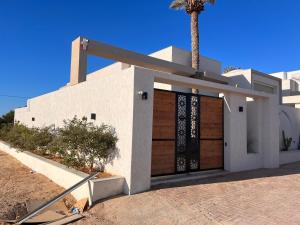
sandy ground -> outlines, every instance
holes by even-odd
[[[265,224],[272,225],[300,225],[300,163],[296,163],[281,167],[280,169],[265,169],[247,172],[231,174],[223,177],[209,179],[182,183],[175,186],[161,186],[147,192],[130,196],[123,196],[106,200],[96,205],[86,214],[86,218],[81,220],[76,223],[78,225],[88,224],[94,225],[98,224],[113,225],[173,225],[206,224],[218,224],[227,225],[231,224],[248,225],[261,225]]]
[[[24,214],[25,202],[29,200],[41,200],[45,202],[60,193],[64,191],[64,189],[60,187],[44,176],[40,174],[36,173],[31,173],[31,170],[12,157],[1,151],[0,152],[0,215],[0,219],[15,219],[16,216],[23,216],[18,214]],[[75,200],[68,196],[68,200],[70,203]],[[59,202],[57,205],[58,206],[65,203]]]

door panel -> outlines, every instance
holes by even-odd
[[[173,141],[153,141],[152,144],[152,164],[151,171],[152,175],[156,175],[171,174],[175,173],[175,142]]]
[[[200,101],[200,108],[201,112],[200,121],[200,169],[202,170],[223,168],[224,155],[223,136],[223,99],[203,96],[201,96]]]
[[[223,168],[223,140],[201,140],[200,145],[201,152],[200,153],[200,168],[201,170]]]
[[[176,94],[172,92],[163,91],[155,90],[154,93],[153,119],[152,154],[151,171],[152,176],[171,174],[175,174],[175,142],[176,106]]]
[[[201,115],[200,130],[201,130],[200,134],[200,138],[203,139],[223,139],[223,99],[210,97],[202,96],[201,95],[200,101]]]
[[[171,139],[175,140],[175,124],[176,118],[175,120],[176,111],[175,113],[176,105],[176,94],[171,92],[161,91],[155,90],[154,93],[153,119],[153,139]]]

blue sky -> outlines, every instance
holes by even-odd
[[[128,49],[147,54],[171,45],[190,50],[190,24],[189,17],[183,12],[168,9],[170,0],[149,1],[141,0],[122,1],[122,0],[111,1],[47,0],[0,0],[0,7],[0,106],[0,115],[16,107],[26,106],[26,97],[37,96],[55,90],[69,81],[70,51],[71,41],[80,35]],[[202,54],[220,60],[224,66],[232,65],[244,68],[254,68],[268,73],[300,69],[300,41],[300,0],[294,0],[279,1],[275,0],[217,0],[217,5],[207,7],[205,12],[200,16],[200,44]],[[89,57],[89,72],[107,65],[110,61]],[[25,98],[14,98],[4,97],[1,95],[20,96]]]

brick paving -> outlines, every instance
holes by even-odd
[[[230,225],[234,224],[249,225],[257,225],[264,224],[271,225],[276,224],[293,225],[300,224],[300,163],[296,163],[283,166],[279,169],[267,169],[231,174],[224,177],[214,178],[190,182],[186,182],[171,186],[166,185],[157,187],[151,191],[131,196],[124,196],[104,201],[96,205],[89,213],[86,219],[79,221],[78,224],[111,224],[134,225],[153,224],[167,225],[182,224],[186,225],[193,224],[217,224]]]

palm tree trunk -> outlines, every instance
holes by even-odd
[[[198,18],[198,12],[195,11],[191,13],[191,39],[192,47],[192,67],[197,70],[199,70],[199,35]]]
[[[197,70],[199,70],[199,61],[200,63],[199,56],[199,30],[198,21],[199,13],[195,11],[194,10],[191,14],[191,31],[192,55],[192,67]],[[196,94],[198,94],[198,90],[196,89],[192,89],[192,92]]]

